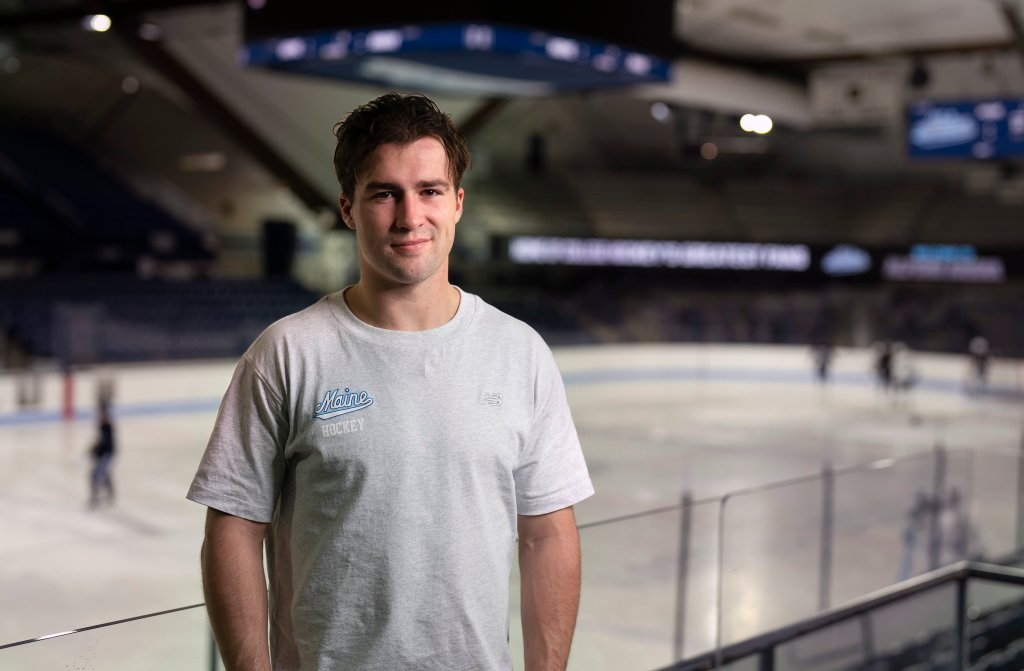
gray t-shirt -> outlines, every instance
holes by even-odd
[[[547,346],[531,328],[464,292],[455,318],[437,329],[413,332],[378,329],[355,319],[340,292],[270,326],[243,355],[221,405],[212,436],[187,498],[226,513],[270,524],[267,553],[271,598],[270,637],[275,670],[510,670],[508,644],[508,581],[515,546],[517,515],[539,515],[573,505],[593,493],[560,376]]]

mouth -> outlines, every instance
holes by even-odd
[[[431,239],[421,239],[417,240],[405,240],[391,243],[391,247],[399,253],[411,253],[416,252],[426,247],[429,243]]]

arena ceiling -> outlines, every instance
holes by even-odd
[[[533,96],[440,92],[435,97],[470,133],[483,133],[500,118],[503,133],[530,133],[580,123],[590,124],[589,136],[608,138],[607,145],[627,157],[621,165],[666,164],[665,151],[681,133],[720,139],[723,147],[747,151],[734,121],[745,112],[768,113],[777,121],[774,147],[813,167],[831,163],[837,170],[915,172],[923,169],[905,161],[901,141],[905,105],[916,98],[1024,97],[1024,35],[1020,30],[1024,0],[675,0],[671,82],[620,90]],[[240,4],[194,0],[115,0],[105,3],[64,0],[0,0],[0,102],[7,117],[29,118],[69,129],[86,144],[163,176],[216,217],[243,220],[270,199],[281,215],[332,209],[336,191],[331,166],[330,127],[340,114],[381,91],[380,86],[294,76],[239,66],[238,53],[243,43]],[[81,17],[101,9],[113,18],[113,30],[103,35],[82,30]],[[649,117],[649,106],[658,100],[670,106],[678,122],[673,130]],[[958,163],[923,168],[927,171],[968,174],[992,169],[989,165]],[[592,3],[579,11],[629,6],[619,3]]]

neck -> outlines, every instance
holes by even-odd
[[[361,321],[379,328],[402,331],[419,331],[437,328],[451,321],[458,310],[461,298],[460,292],[446,280],[433,286],[416,285],[381,288],[361,280],[344,292],[343,297],[352,313]]]

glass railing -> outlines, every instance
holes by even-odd
[[[583,589],[571,667],[581,669],[650,669],[665,665],[665,660],[673,661],[673,625],[676,619],[682,506],[674,506],[667,510],[630,519],[585,527],[580,534],[583,559]]]
[[[990,562],[1007,560],[1022,548],[1021,457],[1015,453],[937,450],[823,473],[700,501],[691,501],[579,526],[583,553],[583,590],[570,670],[649,671],[720,650],[785,627],[958,560],[981,557]],[[184,609],[83,628],[74,633],[0,645],[0,669],[204,670],[216,668],[208,622],[202,604],[186,604]],[[909,636],[902,624],[937,637],[950,627],[949,593],[937,587],[932,596],[920,595],[911,603],[895,603],[871,615],[874,645],[891,649]],[[777,648],[776,655],[785,655],[787,670],[845,668],[820,664],[828,646],[838,649],[864,625],[843,623],[830,633]],[[974,580],[971,594],[981,610],[1017,596],[1015,589],[985,587]],[[511,587],[511,641],[516,669],[522,669],[518,611],[518,575],[513,573]],[[737,659],[722,667],[737,671],[756,668],[757,660]]]

